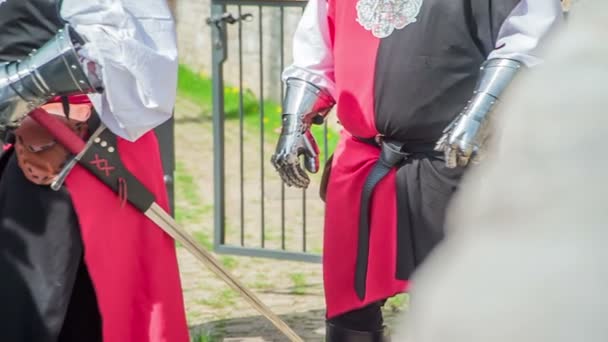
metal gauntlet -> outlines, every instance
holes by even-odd
[[[492,59],[485,62],[481,68],[481,72],[472,98],[462,112],[447,126],[437,144],[436,150],[445,152],[446,165],[451,168],[459,166],[466,166],[472,157],[476,162],[481,156],[481,151],[492,130],[491,126],[493,108],[506,89],[522,66],[519,61],[508,59]]]
[[[0,128],[19,126],[20,121],[34,109],[42,105],[55,96],[66,96],[76,94],[84,94],[101,91],[101,83],[96,77],[88,76],[89,70],[84,69],[77,52],[81,46],[81,39],[67,26],[61,30],[49,41],[39,49],[34,51],[25,59],[0,65]]]
[[[304,80],[289,77],[286,82],[286,94],[283,102],[282,131],[276,149],[271,161],[286,185],[301,188],[305,188],[309,185],[310,179],[300,165],[300,155],[304,154],[304,165],[307,170],[312,173],[318,172],[319,166],[319,150],[310,130],[311,124],[322,124],[325,118],[335,103],[330,94],[326,91]]]

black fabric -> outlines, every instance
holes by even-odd
[[[395,167],[399,167],[411,157],[434,158],[441,157],[441,153],[434,151],[434,144],[411,145],[391,140],[384,140],[380,143],[374,138],[356,138],[361,142],[381,148],[380,157],[370,172],[364,183],[361,196],[358,236],[358,245],[354,284],[356,293],[360,300],[364,300],[366,293],[367,276],[369,257],[370,221],[370,203],[374,189],[379,182]],[[397,264],[396,275],[403,274],[404,265],[412,265],[416,263],[408,254],[412,252],[413,240],[404,238],[404,234],[408,235],[409,233],[398,228],[408,227],[410,220],[404,213],[411,213],[408,211],[398,211],[398,221],[402,220],[406,222],[398,222],[397,251]],[[400,280],[405,278],[396,277]]]
[[[328,342],[384,342],[384,335],[383,330],[377,331],[357,331],[348,329],[328,323],[326,325],[326,336],[325,341]]]
[[[331,326],[342,329],[333,329],[336,330],[347,330],[360,331],[373,332],[382,330],[384,325],[382,310],[385,301],[379,301],[369,305],[334,317],[327,322],[332,325]],[[327,335],[332,335],[328,333]]]
[[[34,49],[38,48],[51,39],[64,24],[60,16],[59,11],[61,0],[8,0],[0,4],[0,62],[13,61],[24,58]]]
[[[93,285],[86,266],[83,260],[81,260],[74,287],[62,329],[57,342],[102,342],[102,322]]]
[[[375,90],[374,88],[376,124],[378,132],[393,139],[406,142],[434,143],[441,135],[443,130],[463,108],[471,97],[479,74],[479,68],[493,49],[499,29],[508,15],[521,0],[424,0],[417,22],[396,31],[381,41],[376,61]]]
[[[71,312],[80,307],[82,314],[97,308],[96,302],[89,300],[70,305],[72,299],[82,298],[82,295],[71,295],[81,293],[82,276],[77,277],[83,251],[78,222],[67,190],[53,191],[49,187],[35,185],[27,180],[18,166],[15,156],[11,154],[0,179],[0,273],[2,277],[0,285],[0,333],[2,342],[56,342],[62,329],[71,329],[70,323],[63,324],[69,307]],[[82,334],[89,333],[85,341],[94,341],[99,332],[94,330],[88,330],[84,324],[79,324]],[[95,295],[89,292],[89,297]]]
[[[398,216],[397,225],[397,266],[396,279],[408,280],[415,269],[426,257],[444,236],[444,225],[447,208],[465,171],[462,167],[451,169],[446,167],[444,160],[423,155],[413,155],[398,169],[396,177],[397,197],[397,212]]]

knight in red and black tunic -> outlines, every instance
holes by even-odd
[[[517,74],[542,62],[539,52],[543,42],[562,20],[560,0],[310,0],[294,37],[294,62],[283,72],[287,87],[283,112],[283,129],[272,162],[287,185],[305,188],[310,182],[305,170],[318,172],[318,150],[309,130],[311,124],[321,122],[335,105],[342,128],[340,141],[333,155],[327,186],[323,262],[328,325],[327,341],[373,341],[383,339],[383,322],[380,309],[387,298],[407,290],[409,277],[444,235],[443,224],[447,206],[470,162],[478,159],[492,130],[492,115],[496,103]],[[300,156],[304,154],[304,168],[300,166]]]

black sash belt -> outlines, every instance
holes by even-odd
[[[438,154],[434,150],[434,145],[425,144],[423,145],[410,146],[405,143],[389,139],[385,139],[378,141],[374,138],[356,138],[360,141],[381,148],[380,157],[366,179],[362,190],[360,208],[358,240],[358,246],[355,275],[355,290],[360,300],[364,300],[366,292],[366,283],[368,267],[370,231],[369,217],[370,211],[370,202],[373,191],[377,184],[389,173],[391,169],[402,164],[413,154]]]

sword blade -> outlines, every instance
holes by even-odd
[[[156,203],[154,203],[144,214],[154,222],[160,228],[175,240],[181,244],[198,260],[206,266],[232,288],[243,296],[256,310],[270,321],[273,325],[293,342],[304,342],[290,327],[273,312],[252,292],[226,270],[212,254],[201,247],[196,240],[175,222],[173,218]]]

